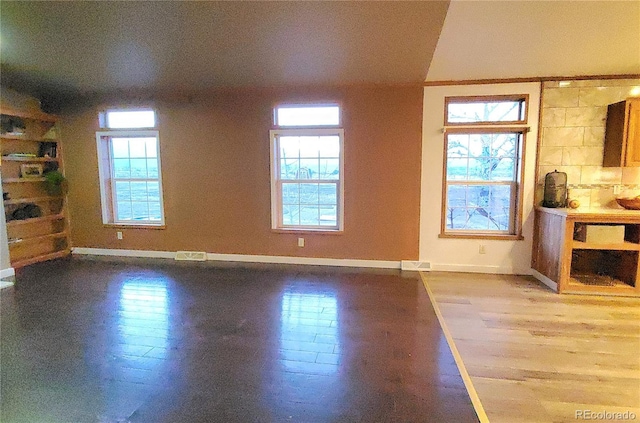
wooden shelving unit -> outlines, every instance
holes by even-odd
[[[12,267],[17,268],[42,261],[63,257],[70,254],[70,246],[66,213],[66,197],[59,195],[53,195],[47,192],[45,178],[36,174],[29,177],[23,177],[23,165],[41,166],[43,171],[56,169],[63,173],[61,144],[57,138],[57,117],[42,112],[18,110],[0,104],[0,112],[3,122],[3,132],[8,125],[18,126],[19,130],[0,133],[0,170],[2,177],[2,188],[9,198],[3,201],[9,245],[9,251]],[[30,207],[31,215],[18,212],[26,206]],[[20,154],[36,155],[34,157],[25,157]],[[43,150],[52,152],[44,154]]]
[[[536,227],[534,233],[534,246],[532,267],[536,278],[560,293],[573,293],[607,295],[640,296],[640,211],[620,210],[578,211],[537,207],[536,212]],[[624,239],[614,243],[583,242],[575,239],[576,228],[582,224],[595,225],[624,225]]]

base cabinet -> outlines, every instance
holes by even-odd
[[[640,296],[640,211],[613,210],[594,212],[586,212],[538,207],[536,211],[536,224],[532,267],[537,278],[560,293],[587,293],[605,295],[617,295]],[[620,239],[584,240],[583,233],[586,227],[598,229],[612,229],[612,233],[620,234]]]

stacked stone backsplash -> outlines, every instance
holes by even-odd
[[[541,204],[543,199],[544,178],[547,173],[556,170],[567,173],[568,185],[570,198],[579,200],[581,208],[619,207],[615,201],[615,197],[640,195],[640,168],[602,167],[607,106],[630,97],[640,97],[640,79],[613,79],[607,80],[549,81],[543,83],[543,102],[541,110],[541,143],[538,164],[538,183],[536,191],[536,204]]]

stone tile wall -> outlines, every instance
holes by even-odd
[[[538,161],[538,183],[536,191],[536,204],[542,204],[544,178],[547,173],[556,170],[567,173],[570,197],[579,201],[582,208],[619,207],[615,201],[616,196],[640,195],[640,168],[602,168],[607,106],[633,96],[640,96],[640,79],[616,79],[607,80],[550,81],[543,83],[543,102],[541,110],[541,143]]]

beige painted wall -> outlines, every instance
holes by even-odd
[[[421,195],[420,238],[420,261],[430,262],[434,270],[529,274],[532,245],[533,223],[533,208],[535,181],[535,161],[538,130],[538,121],[540,90],[540,83],[520,83],[514,84],[445,86],[424,87],[424,94]],[[523,199],[523,240],[512,241],[508,240],[439,239],[441,219],[444,141],[443,129],[444,101],[446,96],[500,95],[501,94],[529,94],[528,125],[530,129],[526,136]],[[479,244],[485,245],[486,254],[479,254]]]
[[[607,106],[631,96],[640,96],[640,79],[612,79],[610,80],[589,80],[567,81],[560,86],[559,81],[544,82],[541,128],[542,133],[539,162],[536,204],[542,204],[544,178],[547,173],[556,170],[567,173],[570,197],[579,201],[582,208],[618,207],[615,199],[614,186],[620,186],[621,195],[640,195],[640,168],[602,167]]]
[[[418,255],[422,86],[407,87],[368,87],[216,91],[189,101],[160,103],[156,105],[158,113],[165,207],[166,229],[123,229],[124,240],[116,240],[116,229],[102,225],[96,150],[97,108],[89,108],[63,116],[62,123],[66,174],[69,181],[69,208],[72,245],[78,247],[171,251],[182,250],[204,251],[212,253],[382,260],[415,260]],[[345,221],[343,234],[305,234],[306,244],[304,248],[297,247],[297,235],[272,232],[270,224],[269,132],[273,106],[280,102],[309,102],[313,101],[337,101],[342,104],[345,135],[344,160]]]

